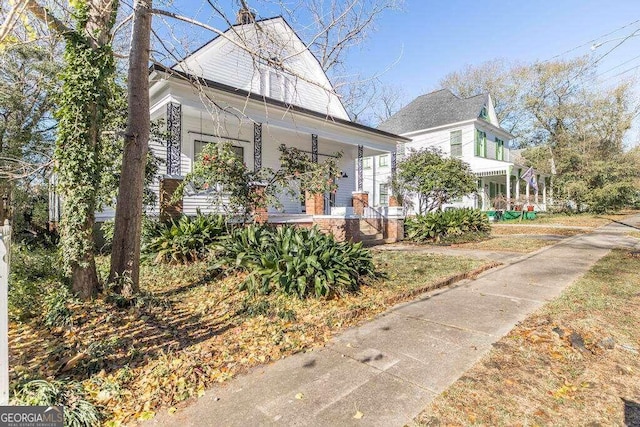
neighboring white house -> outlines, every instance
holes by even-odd
[[[478,192],[444,207],[471,207],[487,210],[504,203],[508,209],[517,205],[532,204],[539,210],[546,210],[546,195],[545,176],[532,172],[538,187],[537,193],[528,181],[520,178],[527,170],[509,148],[512,135],[500,127],[490,95],[480,95],[468,98],[459,98],[446,88],[420,96],[380,125],[378,129],[407,137],[412,141],[399,145],[397,161],[410,150],[431,147],[441,150],[445,155],[457,157],[468,163],[478,179]],[[369,192],[369,202],[374,206],[388,206],[390,193],[389,180],[396,163],[393,153],[369,157],[363,160],[363,189]]]
[[[325,213],[330,213],[330,206],[347,207],[352,206],[352,192],[357,191],[357,159],[394,151],[399,141],[409,141],[392,133],[352,122],[318,61],[282,17],[256,21],[251,13],[241,10],[238,23],[171,67],[155,65],[150,68],[150,100],[152,120],[163,119],[167,125],[167,141],[154,141],[150,145],[153,154],[165,162],[153,189],[158,194],[161,180],[180,179],[190,172],[197,156],[205,144],[230,141],[249,168],[258,169],[264,167],[278,169],[280,165],[278,147],[282,144],[306,151],[313,160],[320,161],[336,152],[342,152],[340,163],[342,174],[336,194],[326,194]],[[194,215],[197,209],[206,212],[218,210],[205,194],[184,196],[183,213]],[[305,206],[301,198],[283,194],[279,198],[285,214],[305,214]],[[98,222],[114,217],[113,209],[96,214]],[[148,213],[157,215],[160,207],[157,203]],[[270,219],[277,217],[276,209],[270,208]],[[255,51],[268,60],[257,59]]]

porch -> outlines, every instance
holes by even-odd
[[[474,207],[486,211],[498,210],[505,211],[520,211],[525,210],[546,211],[547,205],[547,186],[548,176],[534,172],[537,189],[533,187],[530,181],[520,178],[528,168],[518,165],[507,165],[503,167],[479,170],[473,171],[478,180],[478,195],[474,201]]]

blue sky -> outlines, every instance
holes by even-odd
[[[408,101],[421,94],[438,88],[438,81],[448,73],[459,70],[467,64],[474,65],[496,58],[527,62],[545,60],[640,19],[640,1],[636,0],[529,0],[487,0],[479,1],[457,0],[405,0],[403,10],[386,12],[378,21],[376,30],[365,44],[350,51],[347,63],[349,72],[366,75],[381,74],[381,80],[402,88]],[[640,36],[631,38],[606,56],[600,63],[600,72],[606,71],[640,54]],[[210,7],[200,0],[173,2],[172,9],[222,28],[224,24],[220,19],[213,18]],[[248,2],[263,18],[279,14],[278,8],[273,6],[276,1],[254,0]],[[564,57],[588,54],[600,56],[617,44],[610,41],[592,53],[589,45],[571,52]],[[640,27],[638,22],[599,40],[606,40],[627,35]],[[640,64],[640,57],[603,75],[609,77]],[[194,47],[211,35],[191,29],[191,36],[201,39],[193,43]],[[216,1],[231,13],[237,8],[236,1]],[[634,76],[640,69],[636,69],[623,76]],[[300,17],[299,24],[304,25],[304,17]]]
[[[591,0],[522,1],[488,0],[476,2],[458,0],[440,1],[405,0],[404,11],[388,13],[380,19],[377,31],[363,48],[353,52],[350,58],[350,65],[353,69],[382,71],[398,57],[398,63],[381,77],[383,81],[401,86],[410,99],[438,87],[438,82],[444,75],[462,68],[467,64],[474,65],[496,58],[528,62],[548,59],[632,22],[640,19],[640,2],[636,0],[595,1]],[[640,37],[632,37],[600,61],[600,73],[640,55]],[[588,54],[600,56],[615,46],[618,41],[611,41],[592,51],[589,45],[568,53],[565,57]],[[639,22],[600,40],[607,40],[628,35],[640,27]],[[606,78],[640,64],[640,57],[603,75]],[[634,70],[624,75],[630,76],[639,71]]]

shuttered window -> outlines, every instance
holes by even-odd
[[[450,145],[451,157],[462,157],[462,130],[457,130],[450,133]]]
[[[482,157],[487,157],[486,133],[480,130],[476,130],[475,147],[475,156]]]
[[[496,146],[495,144],[496,149],[496,153],[495,153],[497,161],[498,160],[504,160],[504,141],[498,138],[495,138]]]

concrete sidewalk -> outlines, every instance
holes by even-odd
[[[623,235],[635,228],[613,223],[588,235],[576,236],[498,269],[487,272],[475,280],[463,282],[458,286],[427,294],[417,300],[396,307],[371,322],[348,330],[334,339],[324,348],[284,359],[208,391],[204,396],[173,415],[161,414],[148,424],[191,426],[307,425],[330,426],[359,425],[401,426],[409,422],[424,409],[435,396],[443,391],[477,361],[498,340],[534,310],[559,294],[613,248],[622,246],[631,247],[638,241]],[[640,224],[640,214],[624,222],[636,227]],[[362,419],[353,418],[359,412]]]

